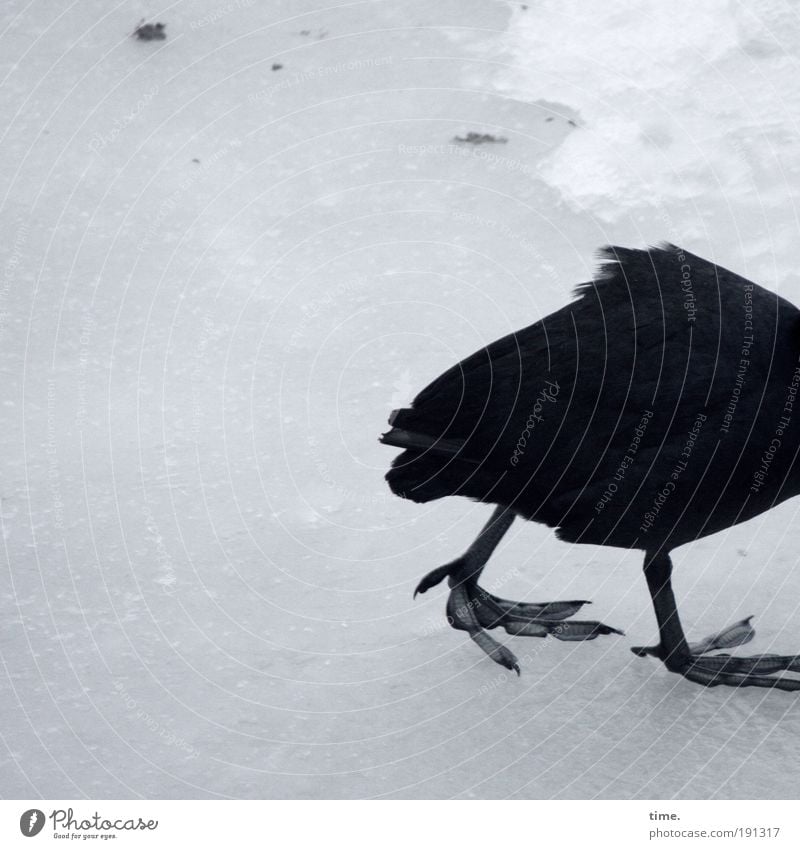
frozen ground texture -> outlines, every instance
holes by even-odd
[[[539,163],[538,173],[575,212],[588,212],[612,226],[632,215],[650,238],[694,239],[717,244],[733,241],[742,260],[761,261],[766,272],[784,279],[775,252],[791,251],[795,243],[797,183],[800,172],[800,90],[795,83],[800,51],[800,16],[793,4],[772,0],[744,3],[716,0],[699,4],[684,0],[669,4],[620,0],[590,5],[577,0],[543,0],[527,10],[517,7],[508,30],[512,61],[498,76],[498,86],[512,96],[566,104],[578,113],[581,127]],[[716,228],[710,211],[721,206],[742,219],[733,233],[727,216]]]
[[[375,442],[388,413],[456,359],[567,302],[572,285],[591,276],[597,245],[671,239],[799,299],[796,208],[800,21],[789,3],[606,3],[588,19],[582,3],[384,2],[319,9],[312,2],[179,2],[161,14],[169,40],[144,44],[128,37],[141,15],[157,15],[156,3],[36,3],[0,10],[0,165],[2,408],[0,688],[0,793],[7,797],[288,797],[779,798],[796,796],[800,702],[785,692],[704,690],[627,651],[656,635],[637,553],[560,544],[545,527],[516,524],[486,574],[503,595],[531,600],[592,597],[596,616],[628,633],[583,645],[515,639],[524,674],[512,680],[444,622],[442,588],[411,602],[421,574],[460,553],[488,515],[488,508],[457,499],[423,507],[391,498],[381,479],[393,453]],[[796,501],[756,520],[676,552],[677,586],[686,627],[694,638],[755,612],[759,652],[799,649]],[[474,148],[450,142],[472,130],[508,139]]]

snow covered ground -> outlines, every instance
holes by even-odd
[[[262,3],[253,0],[55,4],[37,0],[0,9],[0,166],[2,411],[0,689],[0,795],[14,798],[234,797],[792,798],[800,755],[800,701],[788,693],[701,689],[630,653],[628,646],[654,640],[655,625],[636,552],[562,544],[546,528],[517,522],[489,568],[486,584],[525,600],[590,597],[596,617],[627,632],[587,644],[511,639],[523,667],[520,679],[505,674],[444,621],[444,589],[411,601],[418,577],[464,550],[490,510],[456,498],[422,507],[392,497],[381,480],[393,452],[377,443],[386,415],[458,358],[567,302],[573,285],[591,276],[597,246],[674,240],[798,301],[796,184],[800,163],[800,18],[786,2],[704,4],[533,2],[521,5],[473,0],[362,2],[326,7],[308,0]],[[755,612],[757,652],[798,650],[797,500],[755,520],[676,552],[676,586],[689,636],[699,637]],[[129,36],[141,16],[166,22],[167,41],[140,42]],[[474,146],[452,141],[472,131],[508,140]]]

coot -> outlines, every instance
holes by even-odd
[[[644,550],[645,575],[659,628],[660,643],[632,651],[661,659],[668,669],[700,684],[800,689],[800,680],[787,673],[800,672],[800,656],[734,657],[721,651],[750,641],[754,633],[749,618],[697,643],[686,642],[671,587],[671,549],[756,516],[800,492],[800,311],[788,301],[729,271],[673,245],[663,244],[646,250],[606,247],[596,279],[577,287],[576,300],[534,324],[492,343],[445,372],[416,397],[410,408],[395,410],[381,442],[405,449],[394,461],[386,479],[395,494],[421,503],[455,494],[497,505],[490,520],[464,555],[423,577],[416,592],[423,592],[449,578],[448,621],[465,632],[496,662],[520,673],[515,655],[485,632],[500,625],[510,634],[584,641],[621,631],[598,622],[570,619],[587,602],[578,600],[537,604],[500,599],[481,588],[477,580],[489,557],[516,516],[547,524],[565,541]]]

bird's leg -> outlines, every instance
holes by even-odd
[[[692,681],[708,686],[724,685],[737,687],[744,686],[770,687],[790,691],[800,690],[800,679],[774,675],[779,672],[800,672],[800,656],[783,656],[766,654],[749,657],[736,657],[726,654],[709,654],[715,651],[740,645],[750,641],[755,633],[750,623],[751,617],[697,643],[687,644],[680,621],[671,584],[672,563],[668,554],[660,552],[648,552],[645,557],[644,571],[657,619],[660,635],[660,644],[652,647],[634,647],[631,651],[640,656],[653,655],[662,660],[669,670],[680,674]]]
[[[424,578],[415,592],[423,592],[446,576],[451,590],[447,603],[447,619],[453,628],[466,631],[474,642],[497,663],[519,673],[519,665],[514,654],[482,629],[487,617],[480,615],[482,606],[488,608],[488,615],[496,620],[499,612],[494,610],[488,595],[478,585],[478,578],[493,552],[513,522],[515,513],[507,508],[498,506],[487,523],[462,557],[434,571]]]
[[[516,602],[496,597],[478,585],[478,578],[494,550],[513,522],[514,510],[501,506],[496,508],[492,516],[465,554],[456,560],[432,571],[422,579],[414,594],[423,593],[447,577],[451,590],[447,605],[448,620],[452,627],[465,631],[496,662],[519,673],[518,662],[513,653],[490,636],[483,630],[502,626],[509,634],[544,637],[550,634],[561,640],[591,640],[602,634],[622,632],[598,622],[563,621],[578,611],[587,601],[577,601],[538,603]]]
[[[513,522],[515,514],[509,508],[498,506],[478,536],[465,553],[455,560],[431,571],[419,582],[414,595],[425,592],[453,575],[458,575],[460,581],[472,580],[477,586],[477,580],[491,555]]]

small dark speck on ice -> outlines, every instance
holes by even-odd
[[[465,137],[457,136],[454,137],[454,142],[474,144],[476,145],[486,143],[507,143],[507,138],[486,133],[469,132]]]
[[[149,23],[145,24],[143,19],[132,34],[140,40],[148,41],[155,40],[166,40],[165,29],[166,25],[160,22],[153,24]]]

